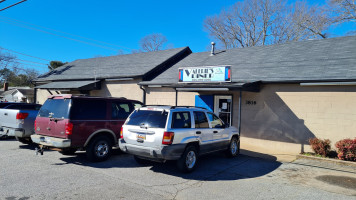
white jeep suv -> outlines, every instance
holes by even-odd
[[[121,150],[134,155],[135,160],[140,163],[144,163],[147,160],[161,161],[172,160],[177,160],[177,165],[180,170],[184,172],[192,172],[196,166],[199,155],[205,154],[217,151],[225,150],[229,157],[234,157],[239,154],[240,146],[239,133],[236,128],[226,124],[213,113],[204,108],[176,106],[147,106],[135,110],[126,121],[121,130],[119,145]]]

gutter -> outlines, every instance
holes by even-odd
[[[143,92],[143,100],[142,102],[145,106],[146,102],[146,88],[145,90],[144,86],[141,85],[140,88]]]

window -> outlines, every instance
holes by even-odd
[[[165,128],[168,113],[164,111],[160,111],[142,110],[135,110],[130,117],[126,123],[128,125],[142,126],[141,125],[148,127],[149,128]]]
[[[191,121],[190,112],[174,112],[172,115],[172,123],[171,128],[191,128]]]
[[[106,106],[106,101],[102,100],[96,100],[78,99],[74,99],[73,101],[73,105],[71,111],[71,119],[90,120],[102,120],[106,119],[106,115],[107,111]]]
[[[11,105],[8,105],[10,106],[6,107],[7,109],[22,110],[38,110],[42,107],[40,105],[32,104],[15,104]]]
[[[112,119],[126,119],[130,114],[133,110],[134,109],[132,104],[131,103],[121,102],[113,102],[112,105]]]
[[[212,113],[208,113],[208,117],[211,123],[212,128],[222,128],[224,127],[223,123],[216,115]]]
[[[70,106],[72,101],[71,99],[47,99],[41,108],[39,112],[38,116],[43,117],[48,117],[59,118],[68,119]]]
[[[195,128],[209,128],[208,120],[204,112],[194,112]]]
[[[134,109],[141,108],[142,106],[142,104],[138,103],[133,103]]]

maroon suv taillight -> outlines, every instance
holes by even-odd
[[[123,127],[121,127],[120,134],[120,139],[124,138],[123,137]]]
[[[71,135],[73,130],[73,124],[70,122],[66,122],[65,125],[65,134],[67,135]]]
[[[173,143],[174,136],[174,132],[164,132],[163,138],[162,140],[162,144],[167,145],[169,145]]]
[[[26,119],[27,118],[29,114],[27,113],[17,113],[16,118],[17,119]]]
[[[35,120],[34,123],[34,129],[36,132],[37,128],[37,122],[36,121],[38,120]]]

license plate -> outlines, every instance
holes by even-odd
[[[146,134],[137,134],[137,139],[140,140],[145,140],[146,138]]]

